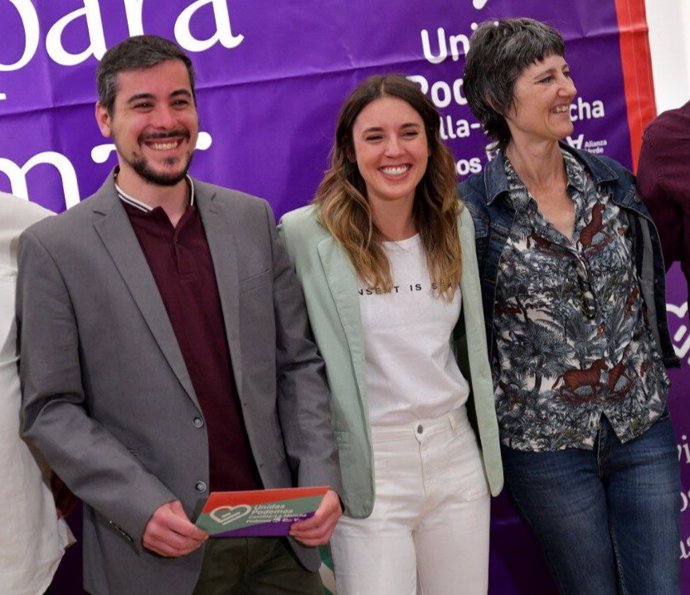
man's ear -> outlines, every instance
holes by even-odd
[[[112,133],[111,128],[111,116],[106,107],[99,102],[97,102],[95,106],[95,115],[99,128],[101,132],[104,137],[111,137]]]

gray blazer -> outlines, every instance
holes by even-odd
[[[332,421],[338,445],[344,491],[341,495],[347,515],[358,518],[370,516],[374,503],[374,468],[366,391],[364,343],[354,267],[344,249],[318,222],[312,205],[285,214],[278,228],[304,291],[310,318],[318,345],[327,365],[327,374],[331,390]],[[493,495],[497,495],[504,486],[493,390],[486,341],[472,220],[467,210],[463,209],[460,218],[460,235],[463,260],[463,271],[460,288],[462,293],[462,314],[454,332],[453,344],[460,368],[472,387],[468,408],[482,451],[482,459],[487,481]]]
[[[209,468],[207,435],[202,413],[166,311],[144,255],[116,193],[112,175],[95,195],[59,216],[39,222],[24,233],[20,239],[17,314],[22,334],[23,435],[42,451],[51,467],[84,502],[84,582],[86,590],[99,595],[189,595],[201,569],[202,549],[178,559],[160,557],[142,548],[141,538],[149,517],[163,503],[179,498],[190,517],[208,495]],[[327,388],[322,361],[311,338],[303,296],[286,255],[276,237],[273,216],[265,200],[195,181],[196,199],[213,260],[236,383],[252,452],[264,485],[269,488],[299,485],[328,485],[340,492],[337,456],[330,425]],[[304,566],[314,570],[319,566],[318,550],[291,544]]]

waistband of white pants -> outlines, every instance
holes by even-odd
[[[381,426],[371,426],[372,441],[383,440],[388,440],[392,438],[404,438],[412,436],[418,437],[422,435],[426,436],[448,430],[454,431],[458,426],[469,425],[466,405],[462,406],[436,418],[421,418],[401,425]]]

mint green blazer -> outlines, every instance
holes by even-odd
[[[317,221],[314,206],[307,206],[283,215],[278,229],[304,291],[309,316],[318,347],[326,363],[327,375],[331,391],[331,419],[339,451],[343,490],[341,495],[347,516],[362,518],[371,515],[375,497],[372,445],[368,413],[365,373],[365,357],[355,269],[343,248]],[[454,347],[460,368],[471,387],[468,411],[480,443],[486,478],[492,494],[497,495],[504,486],[492,382],[488,357],[472,220],[467,210],[463,208],[460,218],[460,233],[463,262],[463,272],[461,281],[462,313],[453,335]]]

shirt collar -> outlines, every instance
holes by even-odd
[[[154,208],[124,192],[117,183],[117,170],[115,173],[115,186],[118,196],[121,201],[146,213],[153,212]],[[186,180],[189,186],[190,192],[190,200],[189,204],[193,209],[195,202],[195,192],[193,180],[189,175],[186,175]]]
[[[526,187],[519,178],[507,156],[504,156],[504,170],[508,191],[508,199],[515,210],[522,211],[531,207],[532,210],[536,210],[536,203],[530,200],[530,196]]]
[[[585,179],[586,173],[584,165],[577,160],[572,154],[562,148],[560,149],[564,159],[568,184],[581,193],[584,192],[586,183]]]

